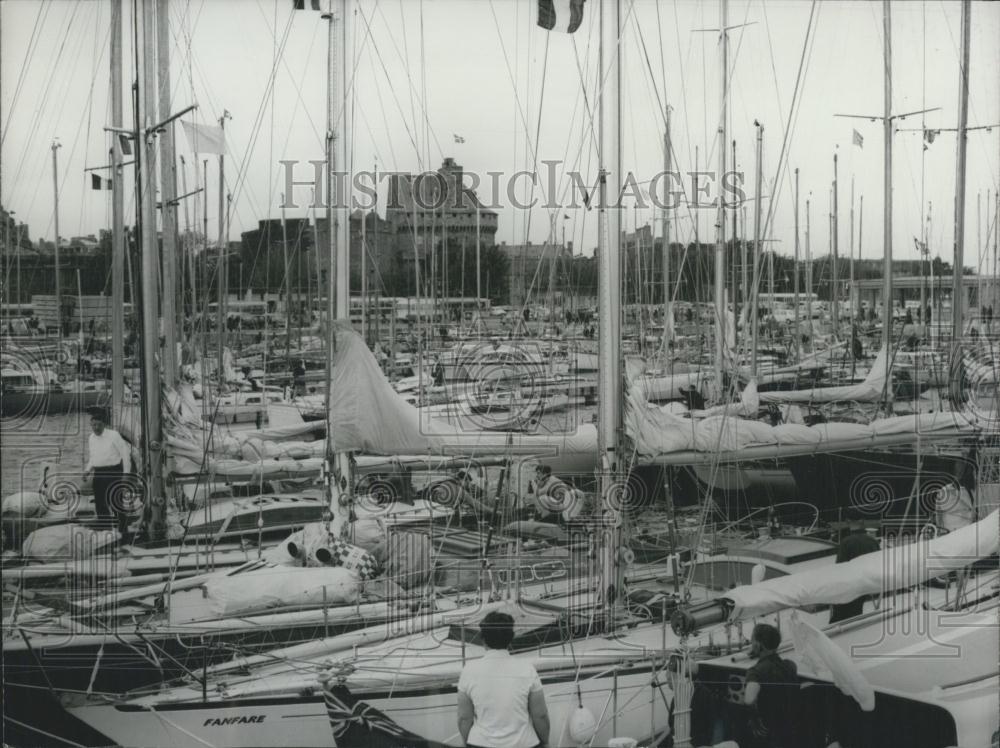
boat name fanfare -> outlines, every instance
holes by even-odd
[[[250,715],[248,716],[239,716],[219,718],[210,718],[206,719],[203,726],[224,726],[240,724],[261,724],[267,715]]]

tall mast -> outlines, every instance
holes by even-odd
[[[162,471],[160,394],[161,380],[158,352],[159,328],[158,300],[159,292],[159,249],[157,245],[155,196],[156,151],[153,128],[157,121],[157,93],[155,27],[155,0],[141,0],[142,43],[142,85],[139,100],[139,121],[143,152],[139,172],[139,192],[141,199],[141,244],[143,343],[143,392],[145,421],[143,430],[146,464],[148,526],[147,533],[151,538],[159,538],[164,532],[165,509]]]
[[[831,298],[832,302],[831,307],[834,339],[839,341],[839,325],[840,321],[839,308],[839,280],[838,265],[839,245],[838,226],[839,222],[838,203],[839,192],[838,185],[838,156],[835,151],[833,158],[833,170],[834,174],[832,188],[833,201],[832,214],[832,232],[831,236],[832,246],[832,276],[831,285],[832,289]]]
[[[892,304],[892,215],[892,143],[893,139],[891,109],[892,85],[891,9],[889,0],[883,0],[884,74],[884,105],[883,128],[884,152],[884,177],[883,200],[884,204],[883,231],[884,262],[883,271],[883,345],[888,346],[891,342],[893,321]]]
[[[218,334],[217,369],[217,392],[221,392],[225,388],[224,367],[224,347],[226,336],[226,316],[225,309],[228,290],[228,259],[226,255],[225,180],[225,159],[224,152],[219,154],[218,216],[219,225],[218,230],[218,258],[217,262],[218,298],[217,320]],[[225,142],[224,131],[225,123],[228,113],[225,109],[219,121],[223,144]]]
[[[619,39],[621,24],[619,0],[603,0],[600,4],[600,79],[603,83],[599,103],[599,141],[600,209],[598,217],[598,259],[599,389],[598,430],[601,494],[611,526],[604,539],[600,600],[610,614],[617,607],[623,572],[620,560],[621,519],[618,504],[613,496],[621,467],[618,463],[618,447],[622,394],[620,351],[621,333],[621,300],[620,263],[622,258],[620,188],[622,180],[620,58]]]
[[[858,235],[857,256],[860,263],[863,243],[862,239],[863,235],[863,193],[859,198],[858,225]],[[855,303],[854,310],[856,313],[860,313],[860,298],[855,292]]]
[[[960,350],[964,309],[963,266],[965,223],[967,138],[969,66],[970,48],[971,0],[963,0],[961,20],[962,26],[962,42],[959,78],[959,108],[957,134],[956,180],[952,303],[952,346],[954,358],[953,365],[957,366],[960,359]]]
[[[481,214],[478,196],[475,196],[476,212],[476,303],[477,337],[481,335],[482,323],[480,319],[482,290],[481,285],[482,274],[481,269]],[[417,267],[419,267],[418,261]]]
[[[57,335],[60,339],[63,333],[62,320],[61,291],[60,275],[61,277],[60,253],[59,216],[58,185],[58,163],[57,152],[61,145],[55,140],[51,145],[52,154],[53,174],[54,210],[55,249],[54,253],[55,289],[55,307]]]
[[[176,239],[177,230],[176,179],[174,152],[174,126],[171,121],[159,135],[162,243],[162,309],[164,340],[162,355],[162,368],[167,385],[172,385],[177,377],[177,331],[182,329],[177,312],[176,286],[177,264]],[[169,25],[169,0],[157,0],[156,10],[157,60],[159,110],[162,118],[166,118],[171,110],[171,93],[169,59],[170,46]]]
[[[854,257],[854,215],[855,193],[854,176],[852,175],[851,182],[850,205],[849,215],[850,227],[849,252],[849,280],[848,311],[847,315],[849,322],[853,319],[855,308],[854,298],[855,294]]]
[[[806,203],[805,253],[805,280],[807,328],[809,330],[810,348],[812,347],[812,332],[813,328],[812,321],[812,272],[810,238],[810,199],[807,198]]]
[[[794,172],[795,178],[794,213],[794,254],[793,277],[793,301],[794,317],[793,342],[797,357],[801,357],[801,342],[799,312],[799,215],[799,170],[797,167]]]
[[[757,128],[756,149],[756,190],[754,228],[753,269],[753,276],[751,296],[752,343],[751,356],[751,376],[757,376],[757,359],[759,328],[758,315],[759,301],[758,297],[761,233],[762,191],[762,141],[763,125],[758,122],[754,122]]]
[[[286,218],[285,196],[282,193],[281,216],[281,222],[283,257],[285,277],[285,352],[286,362],[290,362],[291,336],[291,316],[292,312],[291,295],[291,283],[290,279],[291,273],[288,251],[287,225]]]
[[[667,327],[672,316],[672,306],[670,276],[670,207],[664,207],[662,222],[662,258],[664,317],[664,334],[672,334],[672,330]],[[665,189],[669,192],[664,197],[669,200],[671,196],[669,194],[671,182],[670,176],[672,161],[671,147],[670,106],[668,105],[665,112],[664,159]]]
[[[330,0],[330,7],[324,17],[328,22],[327,158],[328,164],[327,193],[327,226],[329,259],[327,283],[327,326],[326,330],[327,374],[326,390],[328,401],[330,396],[336,334],[335,320],[350,321],[349,270],[349,254],[350,176],[337,178],[338,170],[345,173],[348,169],[349,118],[347,114],[345,85],[348,57],[348,0]],[[345,533],[348,523],[346,502],[351,490],[349,459],[345,453],[337,452],[329,409],[327,408],[327,444],[326,495],[330,516],[329,531],[338,538]]]
[[[111,160],[112,166],[112,296],[111,314],[112,334],[112,402],[116,408],[124,401],[124,203],[122,155],[120,143],[120,136],[117,132],[112,134]],[[111,0],[111,47],[110,51],[111,71],[111,91],[112,127],[124,128],[122,94],[123,71],[122,32],[122,0]],[[120,413],[113,413],[113,417],[120,419]]]
[[[716,386],[721,395],[723,378],[723,361],[726,350],[726,319],[725,286],[726,273],[725,262],[725,239],[726,209],[721,193],[718,200],[716,245],[714,270],[716,334],[715,377]],[[717,179],[722,180],[727,170],[727,142],[728,51],[727,36],[728,14],[728,0],[720,0],[720,35],[719,39],[721,59],[720,78],[720,116],[718,132],[719,174]]]

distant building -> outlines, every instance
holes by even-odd
[[[426,279],[445,262],[443,248],[474,247],[478,234],[481,247],[492,246],[495,242],[498,220],[497,212],[485,207],[475,193],[468,187],[462,167],[451,157],[445,159],[438,171],[421,174],[395,174],[390,178],[385,215],[395,234],[395,244],[398,271],[413,279],[415,275],[414,261],[419,257],[422,279]],[[432,245],[436,254],[433,269],[431,262],[431,249]]]
[[[29,254],[35,254],[35,250],[30,239],[30,230],[27,224],[18,222],[14,213],[13,213],[0,206],[0,247],[4,256],[13,256]]]
[[[497,248],[507,257],[509,277],[509,305],[514,306],[522,306],[528,298],[534,303],[544,303],[549,297],[550,290],[556,303],[562,303],[562,296],[569,291],[568,278],[572,260],[572,244],[565,247],[549,244],[526,244],[512,245],[502,242]]]

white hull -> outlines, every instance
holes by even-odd
[[[330,747],[334,743],[319,684],[312,696],[289,696],[251,700],[243,703],[219,701],[217,694],[210,693],[208,701],[158,707],[154,713],[137,705],[100,705],[69,708],[72,713],[122,746],[162,746],[172,748],[187,746],[212,746],[216,748],[246,748],[293,744],[305,747]],[[665,684],[652,689],[649,661],[644,666],[619,674],[617,681],[618,715],[614,714],[614,676],[586,679],[585,673],[580,679],[580,691],[584,706],[596,716],[599,726],[594,745],[604,745],[614,736],[648,736],[650,729],[665,730],[671,694]],[[456,728],[456,700],[453,680],[439,689],[366,693],[358,691],[357,696],[380,710],[403,727],[427,739],[461,747],[462,743]],[[567,722],[578,704],[575,671],[571,668],[564,676],[544,683],[552,727],[551,745],[571,744]]]

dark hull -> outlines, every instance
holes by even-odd
[[[815,504],[826,518],[881,519],[900,518],[925,519],[935,511],[935,493],[941,486],[956,483],[966,470],[975,467],[970,454],[956,455],[924,454],[919,461],[915,450],[861,450],[854,452],[827,453],[786,458],[803,500]],[[919,493],[915,491],[918,474],[920,479]]]
[[[108,404],[111,396],[110,391],[96,391],[92,392],[4,392],[0,398],[0,417],[28,419],[42,415],[51,415],[82,412],[91,407]]]

